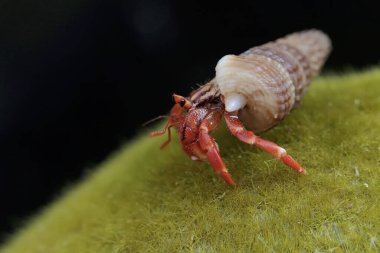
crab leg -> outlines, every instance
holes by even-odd
[[[230,175],[219,153],[217,145],[214,139],[209,134],[217,125],[221,118],[221,114],[215,113],[210,113],[205,119],[200,126],[199,140],[199,144],[202,149],[206,151],[207,158],[210,164],[218,174],[220,174],[225,181],[232,186],[236,186]]]
[[[166,147],[171,141],[171,133],[170,129],[173,125],[170,124],[170,121],[168,121],[164,128],[161,130],[155,131],[150,133],[150,137],[154,137],[165,134],[167,130],[168,132],[168,138],[165,142],[161,144],[160,149],[162,149]]]
[[[306,170],[289,155],[287,153],[285,149],[272,142],[263,139],[257,136],[251,131],[245,130],[244,126],[240,120],[239,120],[236,112],[234,113],[225,112],[224,116],[227,126],[231,133],[241,141],[251,145],[255,145],[261,149],[267,152],[276,158],[280,160],[285,164],[296,171],[302,174],[306,175]]]
[[[167,122],[162,130],[155,131],[150,133],[150,137],[154,137],[162,135],[166,133],[167,130],[168,132],[168,138],[160,147],[160,149],[162,149],[171,142],[171,133],[170,129],[173,125],[174,126],[180,121],[183,109],[178,105],[174,105],[171,111],[170,116]]]

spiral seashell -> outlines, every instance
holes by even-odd
[[[291,34],[285,37],[248,50],[239,55],[227,55],[220,59],[216,67],[216,75],[214,80],[224,98],[225,106],[225,110],[230,112],[239,110],[239,118],[245,123],[246,127],[256,132],[264,131],[278,124],[295,107],[302,97],[311,80],[318,74],[328,55],[331,50],[331,42],[327,35],[318,30],[308,30]]]

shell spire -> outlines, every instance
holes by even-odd
[[[302,32],[294,33],[283,38],[277,40],[276,43],[285,44],[292,46],[299,50],[305,57],[306,55],[310,68],[310,73],[312,78],[316,76],[320,71],[328,56],[331,50],[331,42],[328,36],[324,33],[315,29],[304,31]]]
[[[226,103],[226,110],[232,109],[239,110],[239,118],[242,119],[248,128],[257,132],[264,131],[278,124],[295,106],[300,100],[311,81],[319,72],[331,50],[331,42],[327,35],[318,30],[307,30],[300,32],[294,33],[282,38],[248,50],[239,55],[227,55],[220,59],[216,67],[216,73],[215,82],[219,88],[221,93],[224,97]],[[241,105],[241,108],[235,105]]]

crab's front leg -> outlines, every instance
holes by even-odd
[[[162,135],[166,133],[167,130],[168,134],[168,138],[165,142],[161,144],[160,149],[164,149],[171,141],[171,133],[170,128],[173,126],[170,121],[168,121],[162,130],[155,131],[150,133],[150,137],[154,137]]]
[[[287,153],[285,149],[272,142],[263,139],[257,136],[251,131],[246,130],[240,120],[238,119],[237,112],[232,113],[228,112],[224,112],[224,116],[227,126],[231,133],[241,141],[251,145],[255,145],[261,149],[267,152],[283,162],[285,164],[301,174],[306,174],[306,170],[289,155]]]
[[[162,135],[168,132],[168,138],[160,147],[160,149],[162,149],[166,147],[171,141],[171,130],[170,132],[171,127],[175,126],[181,120],[183,116],[182,115],[183,109],[180,105],[176,104],[177,105],[174,105],[172,109],[168,120],[166,124],[162,130],[155,131],[150,133],[150,137],[154,137]]]
[[[231,186],[236,186],[230,175],[219,153],[218,147],[214,139],[210,136],[210,132],[217,126],[221,119],[222,113],[218,111],[212,112],[205,118],[200,126],[199,131],[200,129],[199,136],[199,144],[206,154],[209,162],[216,172],[221,175],[224,180]]]

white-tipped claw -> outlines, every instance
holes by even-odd
[[[195,161],[200,159],[196,156],[191,156],[191,158],[194,162]]]
[[[242,95],[237,93],[232,93],[225,96],[225,110],[228,112],[233,112],[238,110],[244,108],[247,102],[246,98]]]

